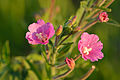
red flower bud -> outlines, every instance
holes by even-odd
[[[65,61],[68,66],[70,69],[74,69],[75,65],[75,61],[71,58],[72,59],[68,59],[68,57],[66,57]]]
[[[106,12],[102,12],[102,14],[101,12],[98,18],[100,22],[107,22],[109,20],[108,15]]]

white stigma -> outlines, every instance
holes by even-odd
[[[37,33],[36,35],[40,40],[42,37],[42,33]]]
[[[92,49],[93,48],[90,48],[84,47],[83,50],[83,54],[84,52],[87,56],[89,53]]]

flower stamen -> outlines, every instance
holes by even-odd
[[[47,40],[47,36],[42,34],[43,33],[36,33],[36,35],[38,38],[39,39],[43,42],[45,42]]]
[[[93,49],[91,48],[84,47],[83,49],[83,53],[87,55],[89,54],[89,52]]]

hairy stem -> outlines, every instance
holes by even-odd
[[[92,68],[79,80],[85,80],[91,75],[95,68],[95,66],[92,66]]]

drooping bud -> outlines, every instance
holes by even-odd
[[[57,28],[56,32],[56,36],[58,36],[62,33],[63,29],[62,25],[61,25]]]
[[[75,22],[77,17],[75,15],[73,18],[69,20],[66,24],[69,26],[72,26]]]
[[[98,18],[100,22],[107,22],[109,20],[108,15],[106,12],[102,12],[102,14],[101,12]]]
[[[65,60],[65,61],[68,66],[70,69],[74,69],[75,65],[75,61],[71,58],[70,60],[67,56]]]

